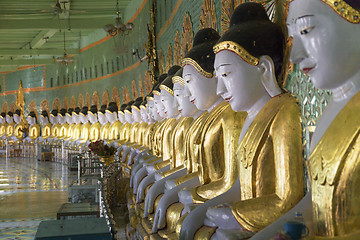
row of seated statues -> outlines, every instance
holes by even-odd
[[[316,239],[360,239],[360,208],[358,201],[360,175],[359,170],[359,138],[360,68],[360,45],[356,36],[360,35],[360,5],[357,1],[345,0],[293,0],[290,5],[287,22],[289,36],[294,38],[290,59],[309,75],[314,85],[320,89],[332,91],[333,98],[321,116],[311,142],[311,154],[304,167],[300,105],[296,98],[281,87],[279,83],[283,82],[284,64],[285,35],[280,25],[271,22],[261,4],[245,3],[238,6],[231,17],[230,28],[221,36],[214,29],[206,28],[198,31],[194,38],[193,45],[182,61],[182,66],[172,66],[167,73],[159,76],[158,82],[147,96],[122,105],[118,111],[117,103],[112,102],[98,110],[96,106],[56,111],[52,110],[49,119],[45,110],[40,115],[41,132],[33,112],[27,118],[30,135],[23,140],[52,142],[63,141],[65,145],[85,149],[90,142],[100,140],[117,147],[124,181],[129,181],[128,204],[130,224],[139,238],[144,239],[269,239],[282,229],[284,224],[295,211],[302,212],[312,237]],[[15,141],[23,139],[16,129],[21,122],[19,112],[1,114],[1,138]],[[307,172],[310,186],[306,192],[305,172]]]

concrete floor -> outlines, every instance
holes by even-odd
[[[4,158],[0,158],[0,239],[6,240],[11,239],[34,239],[35,234],[40,221],[45,220],[56,219],[56,214],[61,204],[67,202],[67,188],[74,178],[70,176],[67,166],[60,163],[46,162],[40,162],[32,158],[10,158],[7,160]]]

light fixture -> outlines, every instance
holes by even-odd
[[[65,30],[63,31],[64,33],[64,52],[63,56],[56,58],[56,62],[58,62],[58,63],[66,65],[66,66],[71,63],[75,63],[73,62],[75,61],[73,57],[69,57],[66,53],[66,43]]]
[[[117,17],[115,19],[115,24],[107,24],[104,26],[104,30],[110,35],[114,36],[118,33],[124,34],[128,34],[134,27],[134,24],[130,22],[125,24],[122,21],[122,20],[120,16],[119,5],[118,0],[116,2],[116,13]]]

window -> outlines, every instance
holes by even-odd
[[[87,70],[88,69],[84,68],[84,78],[86,81],[87,77]]]
[[[60,84],[60,78],[61,77],[57,76],[57,86],[61,85]]]
[[[97,66],[95,64],[95,77],[96,79],[98,75],[97,70]]]
[[[111,63],[112,61],[112,73],[116,72],[115,71],[114,64],[114,60],[112,58]]]
[[[91,80],[92,76],[92,69],[93,68],[89,67],[89,77]]]
[[[66,78],[64,74],[63,76],[63,85],[67,84],[66,83]]]
[[[104,76],[104,67],[102,63],[101,66],[101,76]]]
[[[109,63],[110,62],[106,62],[107,74],[110,74]]]
[[[50,87],[53,87],[53,78],[50,78]]]
[[[80,81],[79,80],[78,72],[76,72],[76,82]]]
[[[116,57],[117,71],[121,70],[120,69],[120,58],[118,57]]]
[[[71,76],[71,82],[74,83],[74,73],[72,73]]]

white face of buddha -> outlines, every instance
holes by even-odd
[[[0,118],[0,124],[3,124],[5,122],[6,118],[5,116],[5,118],[1,117]]]
[[[15,114],[12,116],[14,116],[14,120],[16,123],[20,123],[21,119],[19,115]]]
[[[287,21],[289,34],[293,39],[293,45],[290,58],[293,63],[299,64],[300,69],[310,77],[314,85],[321,89],[334,89],[341,86],[360,71],[359,65],[360,59],[360,46],[359,42],[360,32],[360,24],[353,24],[345,20],[326,4],[319,0],[296,0],[291,3]]]
[[[122,112],[118,111],[118,116],[119,120],[121,123],[125,123],[126,122],[124,114]]]
[[[147,105],[147,109],[149,112],[149,116],[156,121],[159,121],[161,118],[157,112],[157,107],[156,109],[155,104],[153,100],[149,100],[147,104],[148,106]]]
[[[13,117],[8,115],[6,115],[6,122],[9,124],[13,122]]]
[[[74,112],[72,114],[72,119],[75,124],[81,123],[80,122],[80,116]]]
[[[53,124],[57,124],[58,123],[58,119],[57,116],[50,115],[50,122]]]
[[[34,118],[30,116],[28,116],[27,119],[28,124],[31,125],[35,124],[35,118]]]
[[[141,122],[142,120],[140,112],[138,109],[132,108],[132,116],[134,121],[137,122]]]
[[[163,118],[166,117],[165,112],[165,108],[162,102],[161,103],[161,99],[159,95],[154,94],[154,105],[157,111],[157,114],[161,117],[159,118]]]
[[[195,115],[195,114],[198,110],[195,105],[191,102],[190,102],[189,98],[185,97],[185,86],[184,86],[180,83],[174,83],[173,92],[174,90],[174,107],[176,107],[178,109],[179,113],[186,117],[190,117]]]
[[[128,123],[133,123],[133,120],[132,113],[130,113],[127,111],[125,111],[125,118]]]
[[[185,96],[188,97],[191,102],[195,104],[198,109],[202,110],[206,110],[210,108],[219,98],[216,94],[217,79],[215,77],[211,78],[207,78],[201,75],[193,66],[189,65],[185,65],[183,69],[183,76],[185,83]]]
[[[179,113],[178,109],[175,107],[174,106],[174,96],[167,91],[162,89],[160,93],[160,98],[165,110],[164,110],[166,118],[175,118]]]
[[[259,67],[247,63],[239,56],[233,52],[224,50],[216,54],[214,66],[217,78],[218,78],[217,94],[222,97],[225,101],[229,102],[234,111],[247,111],[254,105],[256,101],[264,95],[265,90],[261,82],[261,71]]]
[[[88,116],[88,120],[93,124],[97,122],[98,121],[97,117],[97,113],[95,113],[95,114],[90,111],[88,111],[88,115],[86,116]]]
[[[41,124],[47,124],[48,122],[48,118],[47,118],[42,115],[40,115],[40,119],[39,120]]]
[[[117,114],[116,112],[112,112],[112,114],[110,111],[106,111],[105,114],[105,115],[107,119],[110,123],[115,122],[117,119]]]
[[[106,124],[107,120],[106,116],[101,112],[98,112],[98,118],[101,125],[102,125]]]
[[[144,109],[145,108],[140,108],[140,112],[142,120],[145,122],[149,122],[149,118],[148,113],[146,108]]]

